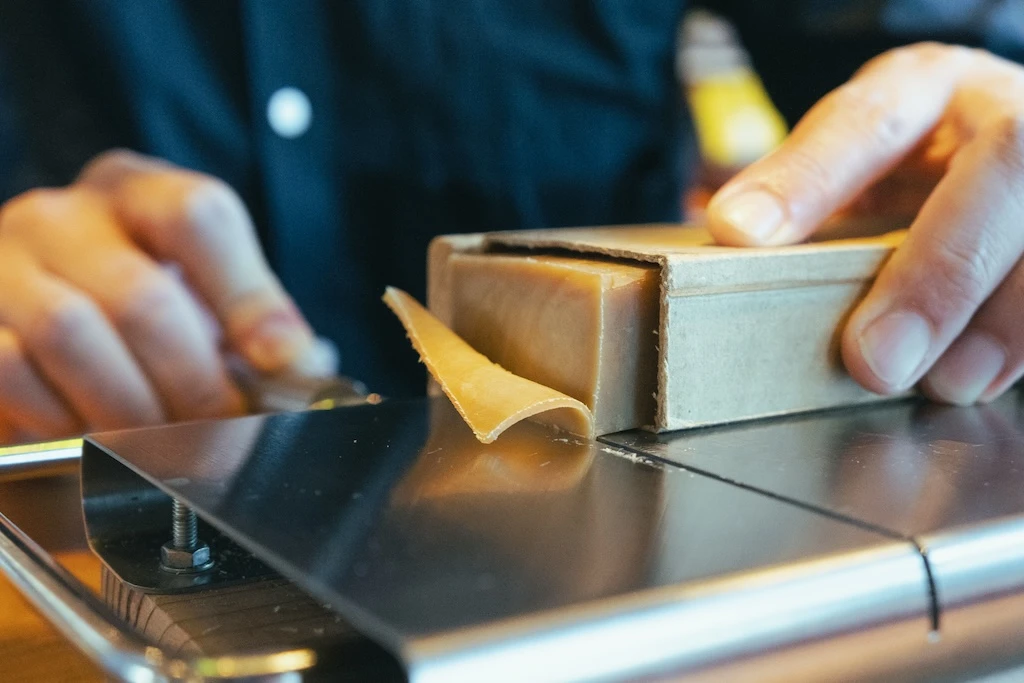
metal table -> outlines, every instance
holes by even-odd
[[[207,535],[222,534],[335,610],[388,651],[413,681],[693,679],[698,680],[966,680],[1024,662],[1024,481],[1024,425],[1017,393],[984,408],[946,409],[911,401],[669,435],[628,432],[588,443],[523,423],[489,446],[480,445],[444,399],[244,418],[96,435],[87,439],[82,466],[90,540],[102,550],[140,534],[166,533],[171,495],[198,512]]]

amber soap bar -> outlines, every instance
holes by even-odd
[[[454,254],[449,264],[452,289],[451,329],[477,351],[507,370],[583,402],[592,412],[596,433],[607,433],[652,423],[656,408],[659,269],[655,265],[601,258],[586,258],[549,255],[487,254]]]

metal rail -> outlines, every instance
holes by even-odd
[[[76,472],[81,457],[82,439],[71,439],[5,447],[0,447],[0,482],[20,479],[41,478]]]
[[[200,681],[227,681],[240,680],[282,683],[290,683],[302,680],[302,672],[317,664],[316,651],[303,648],[276,652],[214,657],[189,657],[171,656],[122,626],[117,618],[91,591],[64,569],[9,519],[0,512],[0,569],[32,604],[72,643],[109,675],[117,680],[133,683],[192,683]]]

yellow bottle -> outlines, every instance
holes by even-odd
[[[788,132],[786,123],[769,98],[760,79],[750,65],[749,57],[739,44],[734,29],[728,22],[709,12],[698,10],[689,13],[681,28],[681,45],[677,65],[694,122],[702,160],[713,167],[734,172],[770,151],[783,140]]]

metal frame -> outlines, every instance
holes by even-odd
[[[288,682],[302,680],[302,673],[317,664],[317,653],[309,648],[233,656],[207,657],[182,657],[169,655],[127,628],[93,592],[65,569],[6,516],[0,513],[0,570],[53,626],[107,674],[118,680],[134,683],[193,683],[199,681],[245,681]],[[80,460],[82,440],[76,439],[0,449],[0,482],[21,479],[50,477],[75,471]]]
[[[127,629],[91,591],[63,568],[9,519],[0,512],[0,570],[19,588],[22,593],[64,636],[107,673],[121,681],[144,683],[247,680],[284,682],[302,680],[301,672],[309,669],[317,663],[317,653],[309,648],[248,655],[192,658],[170,656]]]
[[[8,518],[0,512],[0,569],[32,604],[72,643],[109,675],[123,681],[146,683],[213,681],[297,681],[317,663],[317,652],[306,648],[244,655],[194,658],[172,656],[153,646],[125,626],[91,591],[63,568]],[[381,402],[379,395],[366,393],[365,386],[343,377],[316,378],[312,379],[287,377],[265,378],[252,373],[244,374],[241,366],[233,369],[253,408],[264,411],[332,408],[336,406]],[[43,478],[76,472],[80,467],[83,439],[69,439],[0,448],[0,483],[22,479]]]

